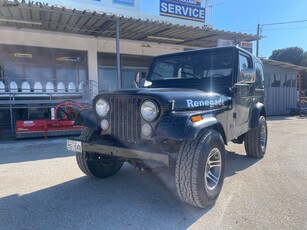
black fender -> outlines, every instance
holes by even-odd
[[[85,109],[80,111],[77,115],[75,120],[74,125],[78,125],[85,126],[91,129],[95,130],[99,130],[100,128],[97,122],[94,110],[91,108],[87,109]]]
[[[265,107],[262,103],[258,102],[252,109],[250,120],[250,127],[251,129],[259,127],[258,126],[260,116],[262,116],[266,117],[266,112]]]
[[[216,130],[220,132],[225,142],[226,142],[225,132],[222,126],[218,120],[214,116],[203,117],[203,120],[196,122],[191,122],[191,117],[196,114],[190,115],[192,114],[181,113],[183,114],[169,114],[166,116],[161,117],[159,122],[156,127],[155,134],[156,137],[169,139],[181,141],[186,140],[194,140],[200,132],[206,128],[211,127]]]

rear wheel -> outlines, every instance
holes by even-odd
[[[246,152],[248,156],[256,158],[260,158],[264,156],[266,150],[268,133],[266,120],[264,116],[260,116],[257,128],[252,129],[248,131],[245,135],[244,144]]]
[[[119,171],[123,164],[123,161],[119,161],[118,159],[114,158],[106,157],[100,154],[93,153],[89,152],[83,152],[76,152],[76,158],[78,165],[82,172],[89,176],[95,177],[98,178],[104,178],[109,177],[115,174]],[[88,128],[85,128],[82,132],[80,136],[80,140],[84,141],[88,141],[93,140],[98,137],[98,134],[96,133],[92,130]]]
[[[197,207],[204,208],[214,204],[220,193],[223,184],[226,165],[226,159],[224,143],[220,133],[214,130],[207,130],[196,139],[192,141],[186,141],[182,143],[177,158],[175,175],[177,191],[180,198],[186,203]]]

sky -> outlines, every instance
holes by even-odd
[[[302,48],[307,52],[307,0],[208,0],[208,5],[213,7],[208,7],[206,18],[206,23],[212,25],[214,29],[236,32],[246,33],[256,35],[258,24],[262,25],[262,37],[260,44],[259,56],[268,58],[272,53],[273,50],[296,46]],[[158,20],[179,20],[167,17],[159,16],[159,4],[160,0],[68,0],[64,1],[60,0],[42,0],[52,4],[72,6],[83,9],[98,10],[114,12],[121,14],[129,14],[134,17],[141,18],[145,15],[145,19],[148,15],[152,15]],[[125,6],[114,3],[127,1],[135,3],[134,7]],[[266,25],[266,24],[287,22],[296,21],[305,21],[306,22],[275,25]],[[185,20],[180,20],[188,26],[196,22]],[[206,0],[202,0],[202,6],[205,5]],[[255,53],[255,41],[254,43],[254,55]],[[197,24],[201,26],[204,24]]]
[[[302,48],[307,51],[307,0],[257,0],[253,1],[249,0],[210,0],[209,3],[213,7],[207,11],[207,23],[212,24],[214,29],[239,32],[254,34],[257,34],[257,24],[264,25],[262,28],[262,34],[266,38],[262,38],[259,45],[259,56],[268,57],[271,55],[273,50],[296,46]],[[279,25],[266,25],[264,24],[294,21],[302,21],[300,20],[306,20],[305,22]]]
[[[266,37],[260,40],[260,45],[259,56],[268,57],[271,55],[273,50],[296,46],[300,47],[307,51],[307,0],[240,0],[209,0],[209,6],[212,5],[207,11],[206,20],[207,24],[212,24],[214,29],[235,32],[239,32],[251,34],[257,34],[257,24],[265,25],[262,28],[262,35]],[[141,11],[156,14],[158,9],[156,8],[157,0],[142,1]],[[305,22],[271,26],[263,24],[266,24],[293,21],[299,21],[302,20],[306,20]],[[255,47],[253,52],[255,55]],[[205,0],[203,0],[204,5]]]

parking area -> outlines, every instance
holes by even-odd
[[[74,155],[66,150],[66,142],[64,138],[49,139],[23,140],[0,144],[0,229],[158,229],[307,229],[307,119],[295,117],[276,117],[268,119],[269,138],[266,156],[262,160],[245,157],[243,145],[230,144],[227,148],[228,152],[228,162],[225,181],[221,194],[215,205],[205,210],[191,207],[180,202],[176,195],[174,178],[172,169],[162,167],[156,168],[151,172],[137,172],[130,164],[125,164],[119,173],[112,177],[102,180],[88,178],[78,169]]]

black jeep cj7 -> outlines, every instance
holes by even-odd
[[[77,163],[82,171],[87,175],[100,178],[105,178],[113,175],[119,171],[125,161],[135,165],[139,168],[145,168],[148,162],[157,162],[170,167],[170,155],[176,155],[175,175],[176,185],[179,197],[186,203],[202,208],[214,204],[221,190],[224,178],[226,162],[226,154],[224,145],[229,141],[240,144],[244,143],[247,156],[259,158],[264,157],[267,141],[267,135],[266,112],[263,104],[264,94],[264,79],[261,61],[244,50],[237,47],[225,47],[191,51],[159,56],[154,59],[143,88],[100,93],[93,101],[93,108],[80,112],[75,123],[86,127],[78,140],[68,140],[67,145],[68,149],[76,152]]]

